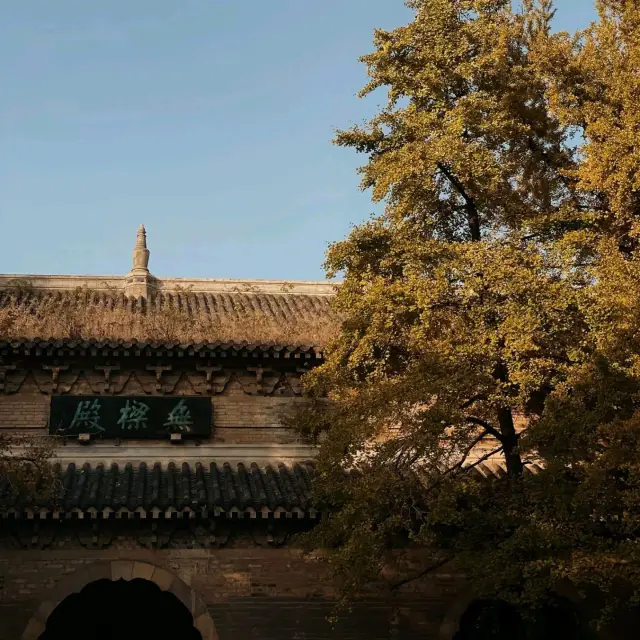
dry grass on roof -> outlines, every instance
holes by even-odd
[[[0,340],[27,339],[56,339],[178,341],[182,343],[214,341],[264,343],[292,346],[324,346],[335,334],[338,322],[328,303],[316,306],[315,310],[283,312],[277,309],[266,310],[238,304],[231,310],[206,311],[175,305],[149,305],[143,308],[132,304],[121,294],[114,296],[98,295],[86,290],[53,294],[40,292],[0,290]]]

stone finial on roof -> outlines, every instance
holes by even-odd
[[[141,224],[138,229],[137,234],[136,244],[133,250],[133,265],[131,270],[127,276],[125,282],[125,294],[129,296],[148,298],[151,292],[153,285],[153,278],[150,273],[148,267],[150,252],[147,247],[145,226]]]
[[[147,249],[146,240],[146,232],[145,228],[143,224],[138,227],[137,236],[136,248],[142,248]]]
[[[141,224],[138,229],[137,234],[136,245],[133,251],[133,267],[132,271],[143,270],[148,273],[148,264],[150,253],[147,248],[146,239],[146,231],[144,225]]]

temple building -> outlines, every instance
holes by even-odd
[[[329,283],[160,278],[151,275],[145,229],[139,227],[130,273],[117,277],[30,275],[0,275],[0,432],[53,441],[56,484],[53,497],[27,499],[6,480],[0,487],[0,640],[50,640],[101,637],[96,630],[115,629],[114,637],[285,640],[422,638],[452,640],[469,599],[460,576],[445,567],[423,582],[392,593],[375,586],[336,622],[331,621],[335,591],[320,556],[304,557],[296,547],[295,534],[313,526],[323,515],[314,505],[311,494],[314,449],[282,424],[282,416],[305,402],[300,375],[323,361],[322,346],[338,327],[330,306],[335,287]]]

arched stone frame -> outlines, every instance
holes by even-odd
[[[36,640],[44,632],[47,619],[61,601],[73,593],[77,593],[90,583],[102,579],[116,580],[120,579],[129,580],[140,578],[154,582],[161,590],[171,592],[183,603],[192,614],[195,626],[201,634],[203,640],[219,640],[213,620],[208,612],[204,603],[197,593],[175,574],[157,565],[135,560],[116,560],[97,563],[70,576],[57,587],[51,597],[41,604],[29,621],[20,640]]]
[[[454,598],[446,612],[440,627],[438,636],[438,640],[452,640],[455,634],[459,629],[462,616],[468,607],[478,596],[470,587],[466,587]],[[558,595],[567,599],[575,606],[579,606],[581,602],[581,596],[575,587],[569,581],[565,580],[556,582],[554,592]]]
[[[463,614],[469,605],[476,597],[474,593],[470,588],[466,588],[457,595],[448,608],[441,624],[438,636],[439,640],[452,640],[455,634],[459,629],[460,621]]]

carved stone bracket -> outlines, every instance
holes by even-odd
[[[150,531],[150,535],[145,537],[147,544],[154,548],[159,549],[166,548],[169,544],[176,530],[176,524],[171,521],[164,520],[151,523]]]
[[[6,385],[6,381],[7,373],[16,369],[15,365],[0,365],[0,392],[8,393],[8,389]]]
[[[110,548],[169,549],[192,549],[196,548],[217,549],[236,543],[279,548],[287,545],[293,530],[290,521],[263,521],[252,519],[219,518],[185,520],[180,518],[139,519],[95,518],[85,514],[85,518],[29,520],[3,521],[0,527],[0,543],[5,549],[8,543],[15,549],[46,549],[51,547],[73,549],[81,548],[98,551]]]
[[[113,533],[110,529],[109,523],[99,520],[91,524],[90,530],[81,530],[77,532],[77,538],[80,544],[85,548],[90,549],[101,550],[109,547],[113,538]]]
[[[69,369],[69,365],[43,365],[43,369],[47,371],[51,371],[52,376],[51,385],[51,393],[63,392],[68,392],[71,385],[61,387],[59,379],[60,373]]]
[[[232,535],[232,528],[230,523],[226,522],[219,522],[212,520],[196,523],[191,529],[194,538],[199,545],[204,548],[219,548],[226,545]]]
[[[104,366],[96,366],[95,369],[104,373],[104,380],[103,393],[110,394],[114,392],[114,387],[113,389],[111,375],[113,371],[118,371],[121,367],[118,365],[106,365]]]
[[[266,547],[279,547],[285,544],[289,536],[289,533],[285,526],[274,522],[267,522],[269,523],[259,524],[251,528],[251,533],[254,543],[259,546]]]
[[[259,366],[257,367],[247,367],[247,371],[254,373],[256,377],[255,382],[255,393],[260,394],[264,393],[264,383],[263,385],[264,374],[272,371],[272,368],[264,368]],[[248,392],[251,393],[251,390]]]
[[[264,366],[252,366],[241,369],[230,369],[213,363],[193,364],[193,368],[175,367],[163,364],[147,365],[145,369],[129,370],[124,364],[111,362],[95,365],[87,363],[56,362],[23,369],[19,364],[0,364],[0,394],[12,394],[18,392],[26,381],[35,386],[45,395],[56,394],[82,394],[127,395],[143,394],[215,395],[224,393],[232,383],[248,395],[278,396],[303,395],[303,389],[299,375],[308,369],[300,367],[294,372],[281,372],[277,369]]]
[[[60,523],[42,522],[34,519],[29,525],[21,526],[13,525],[10,530],[11,537],[15,546],[22,549],[46,549],[52,544],[60,528]]]
[[[303,387],[299,373],[295,373],[287,372],[285,374],[286,382],[288,386],[291,390],[294,395],[302,395],[303,391]]]
[[[206,365],[196,365],[197,371],[205,374],[205,393],[210,394],[219,394],[223,393],[233,374],[222,367],[213,365],[209,363]]]
[[[197,365],[196,368],[197,370],[206,373],[206,392],[211,394],[214,386],[213,378],[213,374],[222,371],[222,367],[218,366],[211,366]]]
[[[156,377],[155,390],[158,392],[163,392],[161,380],[163,373],[172,369],[172,365],[147,365],[146,369],[154,372]]]

